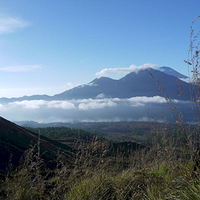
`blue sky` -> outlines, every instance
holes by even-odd
[[[190,39],[190,28],[192,20],[199,15],[200,0],[82,0],[14,0],[10,1],[6,0],[0,0],[0,97],[13,97],[37,94],[44,94],[53,95],[64,91],[79,84],[87,83],[96,78],[101,71],[110,68],[113,73],[106,74],[114,79],[126,75],[117,73],[117,69],[129,68],[131,66],[142,66],[146,63],[150,63],[159,67],[164,66],[168,66],[188,76],[188,69],[183,60],[187,58]]]

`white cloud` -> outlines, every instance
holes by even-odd
[[[47,107],[51,108],[55,108],[68,109],[74,109],[75,108],[74,104],[67,101],[49,101],[51,102],[47,102]]]
[[[93,101],[95,101],[91,98],[87,99],[79,99],[75,100],[73,99],[74,100],[69,100],[70,102],[78,104],[81,103],[85,103]]]
[[[66,88],[67,89],[71,89],[80,85],[79,83],[66,82],[65,84]]]
[[[110,72],[118,73],[119,74],[121,73],[126,74],[131,72],[135,72],[137,73],[141,70],[146,70],[144,69],[151,68],[156,69],[157,67],[157,65],[148,63],[145,64],[140,66],[132,65],[128,68],[106,68],[102,70],[101,71],[96,73],[95,76],[99,77],[104,76],[105,76]]]
[[[18,18],[6,17],[2,17],[1,15],[0,20],[0,34],[3,34],[12,32],[19,28],[23,28],[29,25],[30,25],[30,23]]]
[[[99,99],[105,98],[107,96],[103,93],[101,93],[97,95],[96,98]]]
[[[114,102],[110,99],[104,99],[106,100],[98,101],[94,100],[87,103],[80,103],[78,106],[79,109],[82,110],[98,109],[102,109],[106,107],[112,107],[117,106],[117,103]]]
[[[30,100],[26,100],[22,101],[18,101],[7,104],[10,105],[12,107],[16,107],[21,106],[22,108],[29,109],[38,109],[41,107],[39,106],[45,105],[45,101],[43,100],[34,100],[28,101]]]
[[[1,71],[10,72],[27,72],[42,68],[41,65],[22,65],[20,66],[12,66],[4,67],[0,68]]]
[[[186,82],[187,83],[191,83],[191,82],[190,78],[179,78],[180,80]]]
[[[1,116],[6,118],[12,121],[21,121],[28,120],[49,122],[58,121],[96,121],[117,121],[132,120],[136,121],[140,120],[144,120],[147,115],[147,106],[149,109],[150,113],[157,115],[159,120],[162,113],[162,109],[164,109],[164,114],[168,115],[168,119],[171,119],[171,112],[166,103],[165,99],[159,96],[149,97],[144,96],[142,97],[136,97],[120,99],[118,98],[88,99],[72,100],[67,100],[63,101],[57,100],[50,101],[40,100],[31,100],[17,101],[10,103],[1,103],[0,108]],[[191,102],[189,101],[183,101],[185,113],[187,113],[186,116],[190,115],[189,110],[190,112]],[[180,111],[181,107],[180,101],[175,99],[171,102],[175,104],[176,108]]]
[[[114,107],[118,105],[129,105],[133,107],[139,107],[144,106],[148,103],[155,103],[159,104],[166,103],[166,101],[164,97],[157,96],[151,97],[141,96],[143,97],[135,97],[122,99],[116,98],[112,98],[94,99],[90,99],[70,100],[61,101],[59,100],[48,101],[42,100],[29,100],[17,101],[6,104],[0,104],[0,110],[5,109],[3,108],[9,109],[16,108],[31,109],[38,109],[43,108],[47,109],[49,108],[62,109],[64,110],[69,109],[84,110],[88,110],[103,109],[107,107]],[[175,103],[177,103],[181,102],[180,101],[175,99],[171,101]],[[187,103],[190,101],[184,101],[181,103]]]
[[[79,84],[79,88],[82,88],[86,86],[91,86],[89,87],[95,86],[99,86],[93,82],[91,82],[86,84],[80,85]]]
[[[38,109],[42,107],[43,106],[48,107],[46,108],[51,108],[68,109],[73,109],[75,108],[74,104],[68,101],[52,101],[36,100],[26,100],[22,101],[16,101],[8,104],[8,107],[12,107],[10,108],[17,107],[21,107],[25,109]]]
[[[1,104],[0,105],[0,111],[6,111],[6,106],[5,106]]]
[[[142,96],[140,97],[133,97],[128,99],[128,101],[134,103],[132,102],[136,102],[139,103],[137,102],[144,103],[166,103],[166,101],[164,97],[159,96],[155,96],[151,97]]]
[[[159,96],[155,96],[151,97],[142,96],[140,97],[133,97],[128,99],[124,99],[130,103],[130,105],[134,107],[145,106],[145,104],[150,103],[155,103],[160,104],[167,103],[166,99],[163,97]],[[181,102],[182,103],[188,103],[191,101],[181,101],[176,99],[172,99],[172,102],[177,104]]]

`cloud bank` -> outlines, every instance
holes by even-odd
[[[149,97],[144,96],[140,97],[135,97],[123,99],[115,98],[89,99],[70,100],[62,101],[55,100],[51,101],[39,100],[32,100],[16,101],[8,103],[0,103],[0,110],[1,116],[9,120],[14,121],[31,121],[29,120],[40,122],[64,122],[87,121],[97,121],[95,122],[104,121],[140,121],[148,118],[148,111],[153,116],[157,116],[158,120],[162,120],[163,113],[167,116],[167,120],[171,121],[171,116],[172,114],[164,98],[160,96]],[[186,102],[182,102],[184,108],[184,112],[187,118],[193,115],[191,107],[191,102],[184,101]],[[178,110],[182,110],[181,106],[180,101],[176,100],[172,100],[172,104],[176,106]]]
[[[150,68],[157,69],[157,65],[149,63],[145,63],[145,64],[140,66],[132,65],[130,67],[126,68],[106,68],[95,74],[96,77],[107,76],[109,72],[113,72],[119,74],[127,74],[131,72],[133,72],[137,73],[141,70],[146,70],[144,69]]]

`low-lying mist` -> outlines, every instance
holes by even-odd
[[[147,121],[151,119],[161,122],[165,120],[168,122],[172,122],[177,120],[171,116],[176,115],[175,111],[172,111],[164,98],[160,96],[148,97],[143,96],[141,97],[136,97],[123,99],[115,98],[89,99],[58,101],[33,100],[17,101],[5,104],[0,104],[0,108],[1,116],[13,121],[33,121],[49,123],[50,122],[87,122],[118,121]],[[169,104],[174,108],[176,108],[176,112],[183,115],[182,122],[190,122],[194,120],[193,115],[193,111],[192,107],[194,107],[190,101],[186,101],[172,100]]]

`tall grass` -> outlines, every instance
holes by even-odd
[[[200,195],[200,191],[199,168],[194,172],[194,161],[184,159],[184,154],[177,159],[177,155],[173,150],[159,149],[151,149],[147,151],[145,149],[133,152],[129,158],[118,155],[114,157],[104,157],[103,152],[91,156],[85,155],[77,155],[77,159],[72,169],[60,156],[57,160],[57,167],[53,170],[48,170],[42,167],[45,163],[41,160],[38,162],[35,156],[37,156],[37,146],[34,146],[26,152],[20,166],[15,171],[10,171],[1,184],[1,199],[18,199],[22,200],[31,199],[81,199],[150,199],[199,199]],[[129,165],[125,168],[122,167],[123,162],[128,160]],[[97,147],[93,147],[93,150]]]

